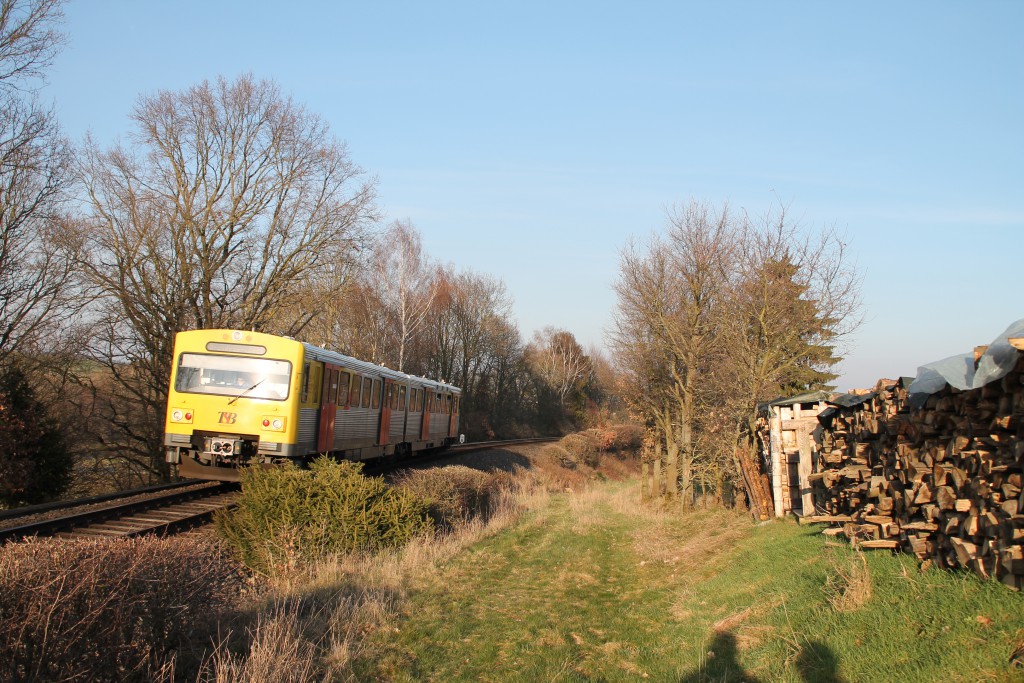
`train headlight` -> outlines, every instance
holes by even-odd
[[[193,414],[191,410],[189,410],[178,408],[173,408],[170,415],[171,422],[180,423],[186,423],[191,424],[193,420]]]
[[[266,416],[262,418],[261,425],[263,430],[276,431],[284,431],[286,425],[286,421],[284,418],[276,416]]]

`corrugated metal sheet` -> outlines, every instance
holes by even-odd
[[[319,410],[315,408],[306,408],[299,411],[298,441],[297,448],[300,453],[310,452],[316,449],[316,445],[319,425]]]

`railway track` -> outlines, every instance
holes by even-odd
[[[237,484],[220,482],[196,485],[196,481],[165,487],[156,487],[149,493],[129,492],[118,497],[133,497],[130,501],[122,502],[106,497],[109,502],[98,506],[95,499],[61,504],[67,511],[59,516],[42,519],[0,529],[0,543],[35,536],[53,536],[67,538],[83,538],[126,537],[157,533],[173,533],[207,523],[216,511],[233,505],[239,489]],[[193,486],[185,490],[177,490],[186,486]]]
[[[476,451],[502,448],[509,446],[557,441],[560,437],[542,437],[538,438],[517,439],[498,441],[477,442],[453,445],[444,450],[433,453],[416,455],[395,460],[386,460],[376,463],[365,461],[363,472],[369,476],[385,475],[405,468],[436,464],[456,455]]]
[[[86,499],[67,501],[0,512],[0,522],[16,523],[0,529],[0,543],[36,536],[50,536],[66,538],[102,538],[174,533],[208,523],[217,510],[233,507],[240,490],[239,484],[232,482],[203,482],[191,480]],[[500,441],[479,442],[455,445],[438,454],[382,463],[365,469],[366,474],[373,476],[411,465],[435,462],[456,454],[523,444],[557,441],[554,437]],[[41,515],[48,517],[18,524],[18,518],[35,518]],[[65,511],[56,516],[51,515],[57,510]]]
[[[540,437],[538,438],[512,439],[513,440],[478,442],[455,445],[450,447],[443,453],[459,453],[498,448],[516,445],[558,441],[560,437]]]

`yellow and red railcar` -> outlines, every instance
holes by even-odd
[[[411,376],[289,338],[254,332],[216,329],[180,332],[176,337],[164,437],[167,462],[178,463],[181,476],[217,480],[239,480],[238,466],[292,462],[302,465],[322,454],[345,459],[362,460],[441,449],[458,440],[461,389],[445,383]]]

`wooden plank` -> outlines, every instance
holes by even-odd
[[[799,518],[799,524],[824,523],[844,523],[851,522],[853,518],[849,515],[816,515],[812,516],[803,516]]]

